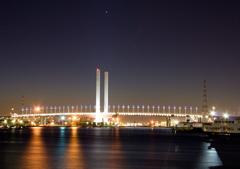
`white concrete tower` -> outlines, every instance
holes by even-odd
[[[100,70],[98,67],[96,70],[96,106],[95,104],[96,108],[96,113],[100,113]]]
[[[108,72],[104,72],[104,113],[108,113],[109,109],[108,108]]]

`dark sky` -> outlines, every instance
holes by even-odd
[[[207,79],[208,87],[209,105],[216,105],[219,109],[240,113],[239,93],[240,79],[240,5],[233,1],[178,1],[124,0],[106,1],[102,0],[90,1],[15,1],[1,1],[0,10],[0,113],[8,113],[12,106],[20,106],[22,94],[25,98],[25,105],[41,104],[46,105],[60,105],[95,104],[95,69],[98,64],[102,70],[108,70],[110,78],[110,104],[187,105],[201,106],[203,80]]]

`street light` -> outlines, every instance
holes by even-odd
[[[198,114],[198,107],[196,107],[195,110],[196,110],[196,114]]]
[[[61,116],[61,119],[62,121],[65,120],[65,116]]]
[[[163,107],[163,113],[166,113],[165,109],[167,108],[164,106]]]
[[[123,104],[122,107],[123,112],[124,112],[125,106]]]
[[[212,110],[215,111],[216,107],[214,106],[212,106]]]
[[[229,118],[229,114],[228,113],[224,113],[223,116],[225,120]]]
[[[211,111],[210,114],[211,116],[215,116],[216,114],[216,112],[215,111]]]
[[[40,106],[36,106],[35,108],[34,106],[34,111],[36,112],[40,112]]]

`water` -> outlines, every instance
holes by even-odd
[[[0,130],[0,168],[7,169],[134,169],[177,168],[187,169],[188,168],[209,168],[223,165],[215,148],[208,149],[209,143],[204,142],[201,137],[195,136],[189,136],[173,135],[170,130],[162,129],[108,129],[104,128],[82,129],[74,127],[70,128],[47,128],[36,127],[32,128],[18,130],[14,129],[6,130]]]

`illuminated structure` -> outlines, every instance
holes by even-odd
[[[104,75],[104,113],[108,113],[109,109],[108,111],[108,72],[105,72]]]
[[[96,113],[100,113],[100,70],[98,67],[96,70]]]
[[[115,105],[109,106],[109,72],[104,72],[104,102],[103,111],[101,108],[101,71],[98,67],[96,70],[96,99],[95,110],[92,109],[92,105],[80,105],[72,106],[74,105],[60,106],[38,106],[26,108],[22,108],[20,113],[12,113],[12,118],[29,118],[40,117],[44,118],[49,117],[59,116],[61,121],[65,121],[69,115],[71,119],[78,118],[76,119],[87,118],[98,123],[101,122],[106,122],[129,123],[134,124],[135,122],[143,124],[150,121],[156,123],[165,122],[161,125],[168,125],[172,119],[172,123],[174,123],[188,120],[189,121],[193,121],[195,122],[203,118],[203,113],[198,113],[198,107],[196,107],[194,112],[192,106],[184,106],[184,111],[182,111],[182,107],[173,106],[147,105]],[[229,116],[225,115],[226,119]]]
[[[104,111],[102,114],[101,109],[101,105],[100,107],[101,103],[100,100],[101,96],[100,92],[101,88],[100,86],[101,80],[100,76],[101,72],[99,68],[97,68],[96,71],[96,103],[95,108],[96,106],[96,111],[95,122],[100,122],[107,121],[107,120],[106,116],[105,119],[103,113],[108,113],[109,109],[108,111],[108,72],[104,72]]]

